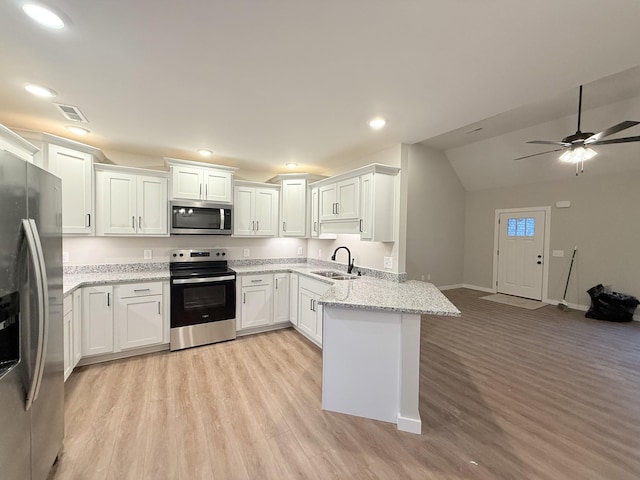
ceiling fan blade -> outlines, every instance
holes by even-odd
[[[565,149],[561,148],[560,149],[556,149],[548,151],[525,156],[516,158],[514,160],[516,161],[525,159],[541,155],[543,155],[548,153],[557,152]]]
[[[597,142],[603,138],[640,124],[640,122],[636,121],[627,121],[622,122],[607,129],[601,132],[595,134],[585,140],[584,144],[592,144],[595,142]]]
[[[634,136],[632,137],[628,137],[613,139],[596,141],[589,144],[590,146],[597,145],[614,144],[621,143],[625,143],[636,142],[640,141],[640,136]]]
[[[539,140],[536,140],[532,141],[525,142],[528,143],[533,144],[554,145],[567,146],[571,146],[571,144],[566,142],[551,141]]]

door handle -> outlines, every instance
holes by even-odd
[[[537,264],[540,264],[538,265],[542,264],[542,261],[538,260],[540,261],[537,261]]]

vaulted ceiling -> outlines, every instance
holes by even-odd
[[[273,173],[285,171],[284,162],[296,161],[300,170],[322,173],[324,166],[341,158],[371,152],[393,144],[421,142],[519,107],[571,92],[574,88],[640,64],[639,2],[632,0],[579,0],[516,2],[509,0],[349,1],[251,0],[144,0],[128,1],[44,0],[68,23],[66,28],[55,32],[36,25],[21,12],[22,0],[10,0],[0,4],[0,124],[39,130],[75,139],[109,151],[122,151],[160,157],[167,156],[197,160],[196,148],[209,148],[217,154],[209,161]],[[59,92],[54,101],[78,106],[87,117],[91,133],[81,139],[63,129],[68,124],[48,100],[33,97],[22,88],[28,82],[43,84]],[[377,114],[386,118],[389,126],[379,132],[368,129],[367,120]],[[554,103],[540,114],[540,122],[559,117]],[[576,129],[568,122],[565,129],[539,132],[553,138]],[[442,148],[460,147],[460,142],[451,141]]]

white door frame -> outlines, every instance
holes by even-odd
[[[550,235],[551,217],[550,219],[551,209],[550,205],[541,207],[512,208],[502,209],[495,209],[494,230],[493,268],[493,274],[492,289],[495,294],[497,292],[498,274],[498,251],[500,231],[499,222],[500,215],[504,213],[514,213],[539,210],[545,212],[545,225],[544,248],[543,274],[542,283],[542,302],[549,303],[548,292],[549,260],[550,260]]]

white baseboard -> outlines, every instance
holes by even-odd
[[[567,306],[572,309],[573,309],[586,312],[590,307],[589,305],[576,304],[567,302]],[[551,305],[556,305],[560,303],[560,301],[552,299],[545,299],[547,300],[542,300],[546,303],[553,304]],[[633,317],[633,321],[640,321],[640,313],[636,313]]]
[[[454,289],[463,288],[463,285],[461,284],[454,284],[456,285],[452,285],[438,286],[436,287],[441,291],[451,290]]]
[[[466,288],[479,291],[490,293],[496,293],[496,290],[494,289],[468,284],[464,284],[463,283],[462,288]]]

